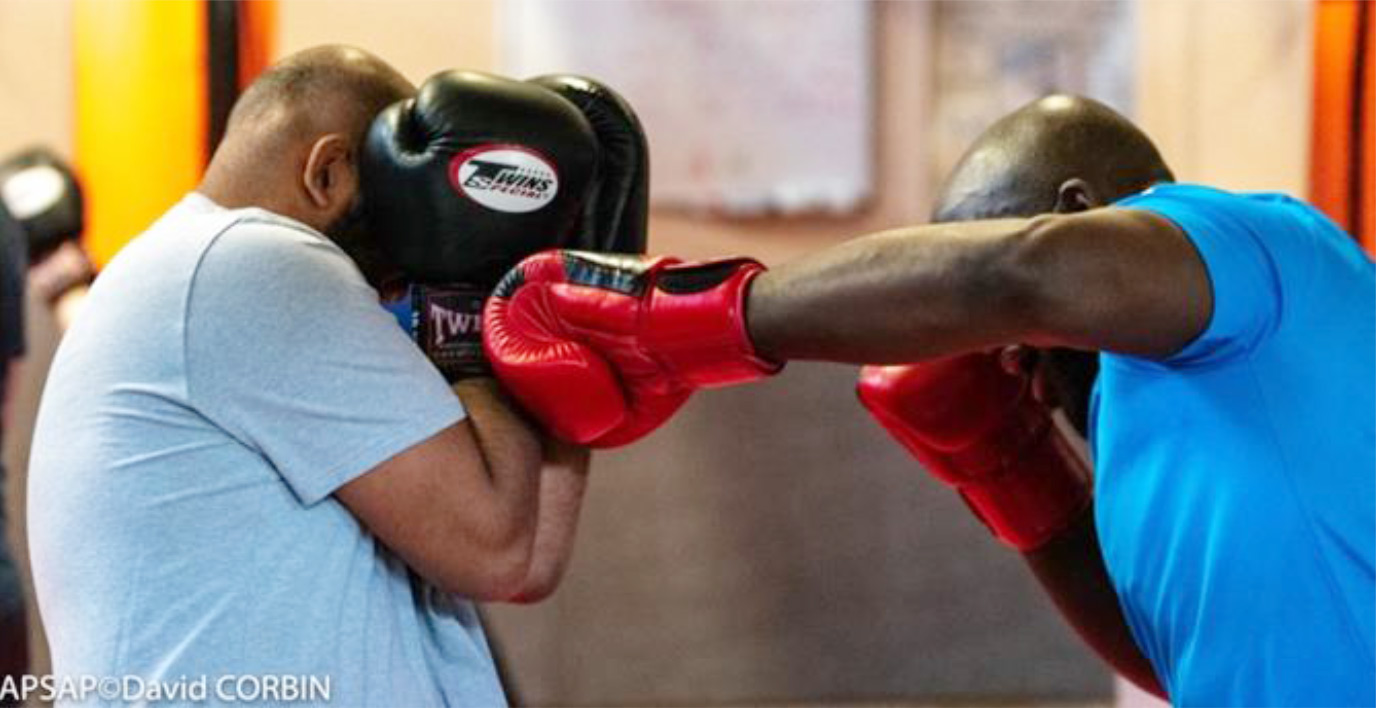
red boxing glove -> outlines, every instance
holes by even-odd
[[[749,284],[764,268],[757,261],[740,258],[684,265],[673,258],[606,255],[575,251],[547,251],[527,258],[505,276],[484,308],[484,347],[495,374],[520,403],[560,439],[601,448],[624,445],[646,435],[667,420],[696,389],[746,382],[776,373],[782,366],[758,357],[744,327],[744,303]]]
[[[932,473],[957,489],[975,513],[1001,541],[1023,552],[1035,550],[1064,530],[1091,501],[1091,484],[1087,466],[1055,426],[1048,409],[1031,396],[1029,379],[1005,371],[994,353],[974,353],[903,366],[864,367],[857,387],[860,399],[874,417]]]

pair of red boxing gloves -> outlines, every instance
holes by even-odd
[[[746,328],[745,300],[751,281],[765,269],[756,260],[734,259],[688,264],[669,258],[604,255],[573,251],[548,251],[525,259],[500,282],[484,309],[484,347],[495,374],[528,411],[561,439],[597,447],[621,446],[648,434],[669,418],[695,390],[747,382],[777,373],[783,366],[757,355]],[[1049,410],[1031,397],[1027,377],[1006,372],[994,353],[973,353],[906,366],[864,367],[858,384],[860,399],[878,421],[933,474],[956,488],[976,514],[1002,542],[1026,553],[1039,547],[1060,533],[1090,502],[1087,468],[1053,424]]]

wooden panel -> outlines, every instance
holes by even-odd
[[[1312,5],[1305,2],[1198,2],[1194,0],[1155,0],[1137,3],[1137,52],[1136,121],[1154,140],[1179,180],[1206,184],[1224,189],[1281,191],[1301,198],[1308,193],[1308,182],[1312,45]]]

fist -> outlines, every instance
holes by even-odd
[[[742,383],[773,374],[781,367],[757,356],[745,330],[742,305],[750,282],[764,267],[750,259],[734,259],[692,264],[665,257],[612,256],[573,251],[550,251],[527,258],[503,279],[484,309],[484,345],[495,374],[524,407],[561,440],[598,447],[613,447],[630,443],[659,427],[699,388]]]
[[[955,488],[998,539],[1024,552],[1040,547],[1066,527],[1090,503],[1089,469],[1054,424],[1050,410],[1033,398],[1027,377],[1006,371],[995,354],[982,352],[949,357],[906,366],[864,367],[857,386],[859,398],[876,420],[932,474]]]

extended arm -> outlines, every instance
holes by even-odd
[[[1212,310],[1211,293],[1206,269],[1186,237],[1166,219],[1148,212],[1107,208],[1077,214],[919,226],[869,235],[784,265],[757,277],[745,307],[747,324],[755,349],[773,360],[814,359],[863,363],[899,363],[1016,342],[1157,356],[1171,355],[1202,330]]]
[[[684,265],[670,259],[615,259],[575,253],[544,254],[525,260],[487,302],[484,336],[496,372],[532,413],[564,438],[595,444],[624,444],[654,429],[697,388],[737,383],[773,374],[781,362],[800,358],[862,363],[906,363],[1015,343],[1115,351],[1151,357],[1173,354],[1202,331],[1212,312],[1210,283],[1201,259],[1187,238],[1168,220],[1143,211],[1107,208],[1078,214],[914,227],[864,237],[767,272],[744,258]],[[906,383],[880,384],[897,398],[870,407],[907,409],[884,423],[888,428],[914,426],[919,445],[943,460],[923,464],[956,486],[1004,540],[1029,555],[1059,540],[1090,507],[1088,481],[1050,430],[1047,412],[1034,410],[1022,383],[998,381],[997,363],[975,359],[951,363],[959,377],[919,370],[921,388],[975,387],[989,396],[987,407],[965,406],[963,428],[933,405],[904,406]],[[1096,636],[1091,645],[1130,652],[1123,671],[1147,683],[1119,612],[1103,600],[1114,593],[1103,574],[1084,575],[1073,554],[1032,559],[1038,573],[1076,626]],[[1103,565],[1096,548],[1071,544],[1087,554],[1078,560]],[[925,396],[927,402],[961,404],[965,396]]]
[[[748,330],[758,351],[775,360],[802,358],[858,362],[900,363],[1014,343],[1113,351],[1157,358],[1173,354],[1201,332],[1213,313],[1212,290],[1204,265],[1188,239],[1168,220],[1147,212],[1108,208],[1074,215],[922,226],[865,237],[760,275],[750,292],[745,313]],[[1043,467],[1029,484],[1009,484],[1019,471],[997,473],[998,492],[980,512],[986,522],[999,508],[1052,533],[1019,548],[1036,577],[1063,614],[1091,648],[1135,684],[1160,697],[1165,694],[1153,670],[1131,636],[1104,565],[1094,526],[1092,501],[1057,528],[1044,524],[1073,508],[1074,494],[1066,487],[1052,493]],[[1016,435],[1007,430],[995,436],[1001,446],[1016,446]],[[979,506],[966,487],[966,499]]]

